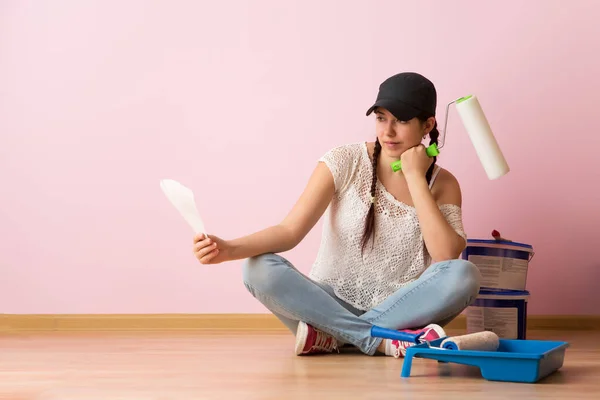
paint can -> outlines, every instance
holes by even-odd
[[[534,253],[532,245],[509,241],[497,240],[468,239],[466,247],[462,254],[462,258],[471,262],[477,266],[481,274],[482,280],[480,284],[481,288],[503,290],[525,290],[529,263],[533,257]]]
[[[467,329],[467,333],[472,333],[484,331],[491,331],[497,334],[500,338],[509,339],[526,339],[527,325],[527,305],[530,295],[529,291],[519,291],[507,290],[503,291],[482,289],[474,302],[466,309]]]

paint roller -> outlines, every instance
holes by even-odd
[[[499,339],[498,335],[490,331],[482,331],[468,334],[445,338],[440,344],[440,348],[451,350],[467,350],[490,351],[497,351],[499,347]]]
[[[485,351],[497,351],[500,343],[498,335],[490,331],[482,331],[473,333],[456,336],[442,338],[441,343],[438,338],[439,348],[449,350],[462,350]],[[432,347],[430,342],[422,339],[423,332],[415,334],[384,328],[374,325],[371,329],[371,336],[374,337],[393,339],[418,344],[426,343],[428,347]]]
[[[477,97],[473,95],[462,97],[447,104],[446,111],[444,129],[444,142],[440,146],[433,144],[426,148],[426,152],[429,157],[433,157],[439,155],[439,149],[443,147],[446,137],[446,130],[448,119],[450,105],[454,103],[457,110],[478,157],[489,179],[492,180],[499,178],[508,173],[510,169],[497,142]],[[401,170],[401,160],[391,163],[392,170],[395,172]]]

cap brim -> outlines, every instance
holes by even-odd
[[[375,109],[379,107],[383,108],[387,110],[395,116],[398,120],[403,121],[408,121],[416,117],[422,113],[419,109],[413,107],[405,103],[396,100],[392,100],[380,99],[367,111],[366,116],[370,115]]]

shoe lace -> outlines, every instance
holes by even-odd
[[[394,358],[400,358],[400,357],[405,355],[407,350],[405,349],[415,344],[406,341],[392,340],[392,344],[394,348],[394,355],[393,353]]]
[[[312,347],[317,350],[326,351],[331,351],[337,348],[337,340],[332,336],[324,332],[318,331],[316,332],[317,336],[314,344]]]
[[[394,347],[394,358],[400,358],[400,356],[405,356],[407,348],[415,345],[417,343],[407,342],[408,341],[391,340]],[[428,336],[433,329],[428,329],[423,332],[421,339],[421,343],[423,342],[424,338]],[[409,331],[412,333],[416,333],[419,331]],[[435,335],[436,339],[439,336]],[[428,343],[427,339],[424,341]]]

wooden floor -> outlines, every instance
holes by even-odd
[[[355,353],[305,357],[293,356],[293,336],[281,331],[258,333],[207,332],[191,333],[43,333],[0,335],[0,399],[75,400],[101,400],[124,399],[147,400],[186,399],[307,399],[308,394],[320,399],[457,399],[461,397],[477,399],[525,398],[530,399],[600,399],[600,334],[596,332],[530,332],[529,338],[570,341],[563,369],[538,384],[499,383],[484,380],[475,368],[418,359],[413,362],[413,377],[406,379],[400,377],[402,360],[384,356],[370,357]]]

